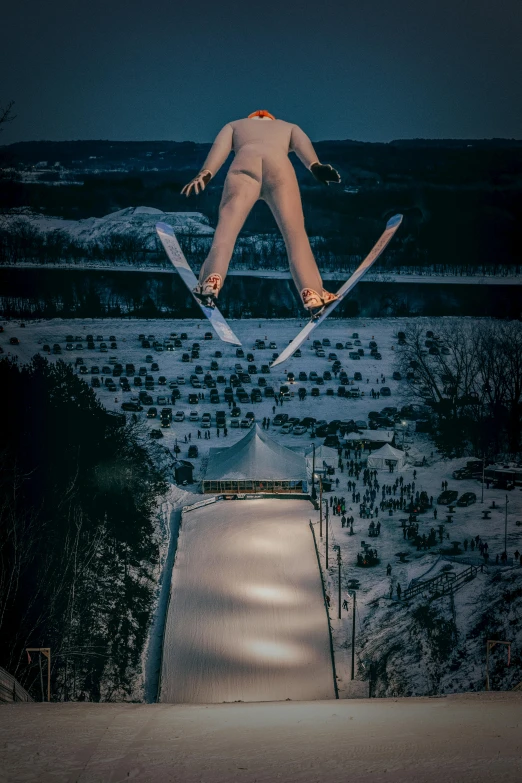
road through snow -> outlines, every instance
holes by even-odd
[[[184,514],[172,580],[171,597],[165,632],[160,701],[172,703],[210,703],[239,701],[300,700],[331,699],[335,697],[328,628],[316,555],[308,522],[313,509],[308,501],[261,499],[240,501],[222,501]]]

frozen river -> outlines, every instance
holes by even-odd
[[[212,703],[242,701],[311,700],[335,698],[328,627],[318,566],[309,521],[313,508],[308,501],[261,499],[216,503],[184,514],[173,575],[163,652],[161,701],[172,703]]]

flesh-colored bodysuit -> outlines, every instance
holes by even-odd
[[[210,252],[201,269],[199,278],[201,282],[215,272],[225,279],[237,237],[256,200],[264,200],[271,209],[285,242],[291,273],[298,292],[307,288],[322,292],[322,282],[304,226],[304,219],[299,189],[294,169],[288,157],[289,151],[294,151],[307,168],[318,160],[310,139],[298,126],[284,121],[255,117],[234,121],[225,125],[216,138],[202,169],[210,171],[213,178],[232,150],[236,153],[226,177],[219,212],[219,218]]]

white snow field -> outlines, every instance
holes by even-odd
[[[308,520],[314,507],[306,500],[259,499],[240,501],[219,501],[184,514],[172,580],[170,602],[165,630],[160,701],[171,703],[207,703],[245,701],[309,700],[335,698],[333,673],[327,620],[317,559]]]
[[[1,780],[7,783],[114,783],[132,780],[145,783],[388,783],[520,783],[522,776],[520,725],[522,694],[462,694],[443,698],[383,699],[319,702],[209,705],[66,704],[21,704],[0,706],[0,729],[2,740]]]

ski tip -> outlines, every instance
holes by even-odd
[[[386,225],[386,229],[395,228],[401,223],[403,219],[403,215],[401,214],[397,214],[388,220],[388,221]]]
[[[168,234],[173,235],[174,233],[173,229],[170,225],[163,222],[158,222],[155,227],[157,231],[161,231]]]
[[[271,368],[272,368],[284,362],[287,359],[283,359],[279,358],[275,360],[268,366]]]

